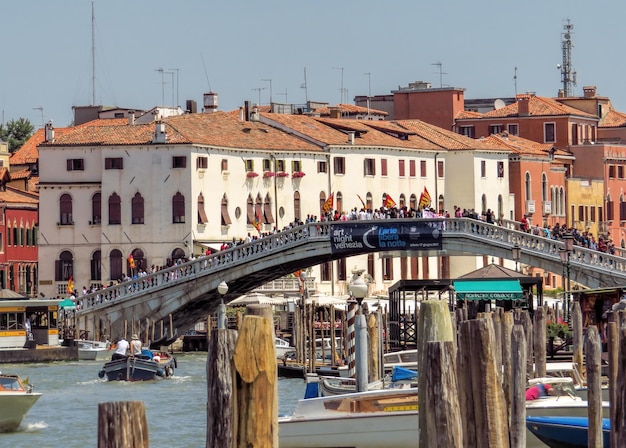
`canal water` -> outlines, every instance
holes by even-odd
[[[188,354],[177,354],[178,367],[172,379],[149,382],[109,382],[97,377],[103,363],[99,361],[58,362],[41,364],[0,364],[0,370],[4,373],[15,373],[23,378],[28,377],[37,392],[43,392],[42,396],[25,417],[18,431],[14,433],[0,434],[0,447],[29,448],[63,447],[68,448],[97,447],[97,426],[98,404],[102,402],[123,401],[144,401],[148,423],[151,448],[172,447],[204,447],[206,438],[206,353]],[[279,415],[292,413],[298,400],[304,396],[305,384],[303,379],[279,378]]]

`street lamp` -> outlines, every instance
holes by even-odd
[[[229,287],[225,281],[222,281],[217,288],[218,292],[220,295],[220,303],[218,306],[218,320],[217,325],[218,323],[217,329],[227,329],[226,320],[226,307],[224,303],[224,296],[228,291]]]
[[[569,296],[571,288],[570,269],[570,257],[573,250],[574,242],[574,238],[572,234],[568,232],[563,235],[562,239],[564,243],[564,248],[559,251],[559,255],[564,266],[565,270],[566,277],[565,294],[565,304],[566,316],[568,324],[570,320],[570,305]]]
[[[368,286],[365,282],[362,276],[363,271],[355,271],[352,280],[349,285],[349,290],[352,296],[357,300],[358,306],[358,313],[355,320],[355,349],[356,379],[357,392],[362,392],[367,390],[368,378],[368,373],[367,326],[366,319],[362,312],[362,302],[368,291]]]
[[[520,260],[521,254],[521,250],[520,246],[516,243],[511,250],[512,250],[512,257],[515,262],[515,271],[518,272],[518,261]]]

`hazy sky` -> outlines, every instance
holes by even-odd
[[[158,105],[184,105],[187,99],[196,100],[201,109],[203,93],[211,90],[219,94],[219,110],[237,109],[246,100],[269,104],[271,91],[273,101],[301,104],[308,100],[352,103],[355,95],[384,94],[418,80],[464,88],[466,99],[512,97],[515,93],[515,66],[517,70],[517,93],[531,91],[543,96],[556,96],[562,80],[556,65],[562,63],[561,39],[568,18],[574,26],[572,64],[578,75],[574,95],[582,95],[582,86],[596,85],[598,95],[610,97],[616,109],[626,112],[626,90],[623,85],[626,62],[623,51],[626,2],[614,0],[527,0],[522,2],[481,0],[398,1],[344,0],[292,1],[130,0],[95,0],[95,104],[145,109]],[[72,106],[92,104],[93,93],[91,0],[4,0],[1,7],[2,64],[0,70],[0,122],[26,117],[38,128],[43,121],[53,120],[55,126],[67,126],[73,119]],[[306,67],[307,89],[302,88]]]

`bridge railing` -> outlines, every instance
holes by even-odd
[[[77,298],[77,315],[82,313],[128,299],[134,296],[157,290],[190,280],[198,277],[217,272],[263,257],[272,252],[281,251],[287,248],[296,246],[315,239],[327,240],[330,227],[329,222],[322,222],[308,224],[279,232],[271,235],[206,256],[204,256],[126,281]]]
[[[237,245],[229,249],[205,256],[109,287],[81,297],[77,299],[77,313],[79,314],[142,294],[164,288],[212,273],[214,273],[261,258],[273,252],[278,252],[313,240],[330,241],[330,226],[350,225],[351,222],[332,221],[311,223],[285,230],[242,245]],[[513,225],[500,226],[469,218],[436,219],[445,222],[442,233],[450,237],[456,235],[460,237],[488,240],[505,248],[511,248],[517,243],[525,253],[546,256],[560,262],[559,252],[565,247],[562,241],[550,239],[512,229]],[[576,245],[570,256],[570,266],[626,275],[626,264],[624,258],[585,248]],[[386,225],[395,220],[385,220]],[[381,221],[370,221],[373,225]],[[406,223],[406,219],[396,221]]]

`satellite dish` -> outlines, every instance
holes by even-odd
[[[505,102],[501,99],[496,99],[494,102],[494,109],[498,110],[499,109],[503,108],[506,106]]]

